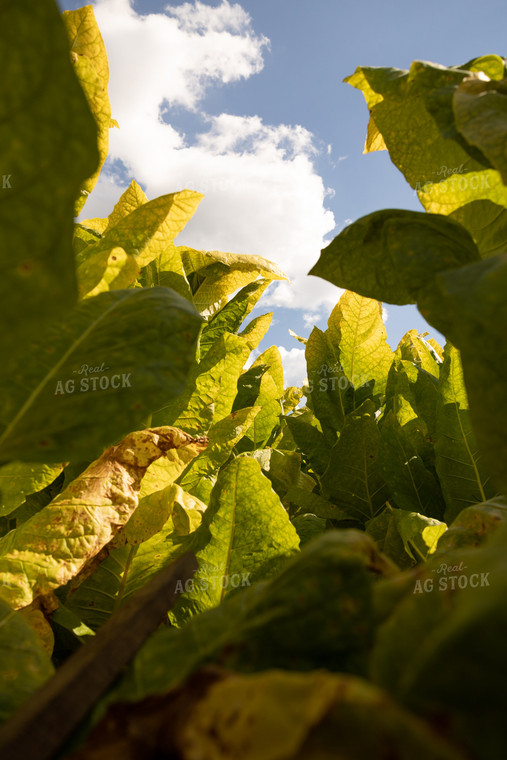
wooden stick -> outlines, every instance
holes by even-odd
[[[192,577],[198,565],[194,553],[188,552],[159,573],[141,589],[100,628],[95,636],[72,655],[56,672],[0,729],[0,760],[50,760],[60,748],[125,666],[164,619],[177,600],[176,583],[181,580],[180,589]]]

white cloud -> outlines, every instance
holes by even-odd
[[[335,227],[334,215],[324,207],[330,193],[313,166],[316,153],[314,136],[302,126],[284,124],[268,125],[257,115],[221,114],[209,117],[201,106],[208,89],[252,76],[261,70],[269,39],[255,32],[251,17],[239,4],[223,1],[217,7],[194,1],[167,7],[165,14],[138,15],[127,0],[96,0],[95,13],[106,45],[110,67],[110,95],[113,115],[121,127],[110,131],[110,157],[123,162],[129,174],[145,186],[149,198],[188,187],[206,194],[196,214],[177,241],[195,247],[261,255],[276,262],[289,276],[292,284],[281,283],[273,286],[263,300],[265,305],[277,305],[329,312],[342,291],[320,279],[306,275],[316,261],[327,237]],[[84,216],[102,216],[110,212],[121,190],[104,176],[85,208]],[[190,137],[170,124],[172,114],[192,113],[201,121],[202,129]]]
[[[217,83],[226,83],[249,77],[263,68],[262,52],[268,45],[268,39],[253,32],[249,15],[237,4],[232,5],[225,0],[216,8],[199,3],[186,3],[177,7],[167,6],[167,13],[139,15],[132,8],[129,0],[96,0],[94,10],[107,50],[110,63],[110,95],[114,115],[119,121],[128,122],[134,113],[158,118],[159,108],[165,99],[171,107],[177,105],[194,110],[208,87]]]
[[[307,376],[307,369],[305,357],[305,349],[293,348],[289,350],[280,346],[279,349],[282,359],[284,371],[284,383],[285,387],[290,386],[302,386]]]
[[[303,320],[305,328],[311,330],[315,327],[322,317],[317,313],[303,313]]]

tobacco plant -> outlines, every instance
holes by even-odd
[[[117,128],[109,106],[107,54],[90,6],[60,15],[52,0],[6,6],[2,38],[8,70],[0,85],[3,103],[0,220],[2,251],[3,368],[0,377],[0,744],[4,756],[134,757],[279,758],[499,758],[507,751],[504,733],[506,546],[506,258],[505,59],[489,55],[453,68],[415,61],[409,71],[361,67],[347,81],[364,93],[370,114],[365,152],[385,149],[418,195],[425,211],[383,210],[350,224],[325,248],[311,272],[345,289],[323,331],[315,327],[304,343],[308,376],[303,388],[285,387],[280,352],[274,345],[248,363],[272,322],[269,313],[244,322],[272,281],[287,278],[276,265],[259,256],[192,249],[174,242],[203,198],[188,188],[149,200],[134,178],[106,218],[81,218],[108,152],[109,128]],[[381,303],[415,304],[447,344],[409,330],[394,352],[387,343]],[[174,566],[171,591],[159,626],[160,580]],[[128,666],[114,671],[105,650],[113,637]],[[111,672],[95,692],[82,674],[91,673]],[[135,615],[147,625],[136,634]]]

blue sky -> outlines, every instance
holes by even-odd
[[[432,0],[420,3],[395,0],[351,2],[344,0],[258,0],[170,3],[153,0],[97,0],[93,5],[107,46],[111,72],[110,93],[113,111],[122,129],[111,131],[111,160],[105,174],[85,208],[83,216],[105,216],[133,176],[141,183],[150,197],[188,187],[205,192],[205,199],[177,242],[203,248],[258,254],[274,260],[291,275],[292,288],[271,286],[261,303],[261,311],[274,310],[274,322],[261,348],[274,344],[281,346],[288,384],[304,379],[303,347],[288,335],[288,327],[307,337],[313,323],[323,328],[340,291],[306,273],[318,258],[320,249],[349,222],[378,209],[392,207],[422,210],[417,198],[385,152],[363,155],[368,113],[362,94],[341,81],[359,65],[407,68],[416,58],[452,66],[487,53],[507,55],[505,2],[485,0],[481,3]],[[388,306],[387,333],[393,348],[408,328],[428,329],[415,308]],[[75,9],[84,3],[61,2],[61,9]]]

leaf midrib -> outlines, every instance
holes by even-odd
[[[234,540],[236,521],[237,497],[238,475],[239,468],[236,468],[233,496],[233,507],[231,515],[231,528],[224,571],[228,573],[230,565],[230,561],[232,552],[232,547]],[[220,597],[220,603],[223,602],[225,595],[225,587],[221,583],[222,587]]]
[[[59,369],[64,365],[67,360],[77,349],[102,320],[116,309],[121,304],[127,299],[131,297],[132,293],[127,295],[116,301],[97,318],[92,323],[77,340],[73,342],[69,348],[62,356],[52,369],[35,388],[0,437],[0,449],[4,442],[8,437],[19,421],[29,409],[43,390],[54,377]]]

